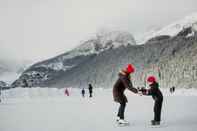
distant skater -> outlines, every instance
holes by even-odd
[[[171,94],[175,92],[175,87],[174,86],[170,88],[170,92]]]
[[[84,99],[85,95],[85,91],[84,87],[81,91],[82,96]]]
[[[69,96],[69,92],[67,88],[65,90],[65,95],[68,96]]]
[[[93,92],[93,88],[91,84],[90,83],[88,88],[89,90],[89,97],[92,97]]]

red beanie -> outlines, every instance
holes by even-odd
[[[155,82],[156,80],[157,79],[153,76],[149,76],[147,80],[149,82]]]
[[[128,64],[126,70],[128,74],[129,72],[129,74],[134,72],[135,70],[134,66],[132,64]]]

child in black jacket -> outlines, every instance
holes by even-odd
[[[163,96],[162,93],[159,88],[159,84],[156,81],[155,77],[153,76],[149,76],[147,80],[150,84],[149,83],[150,88],[148,89],[142,88],[138,91],[141,91],[143,95],[151,95],[155,102],[154,107],[154,120],[151,121],[151,124],[154,125],[160,125],[161,117],[161,112],[163,100]]]

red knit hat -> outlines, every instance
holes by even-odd
[[[153,76],[149,76],[147,79],[148,82],[152,82],[151,83],[156,81],[156,78]]]
[[[129,72],[129,74],[134,72],[135,70],[134,66],[132,64],[128,64],[126,70],[128,74]]]

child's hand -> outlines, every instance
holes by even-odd
[[[146,91],[145,87],[140,87],[142,88],[138,88],[138,93],[139,91],[141,95],[146,95],[147,89]]]
[[[137,87],[138,93],[137,94],[141,96],[143,95],[140,87]]]

